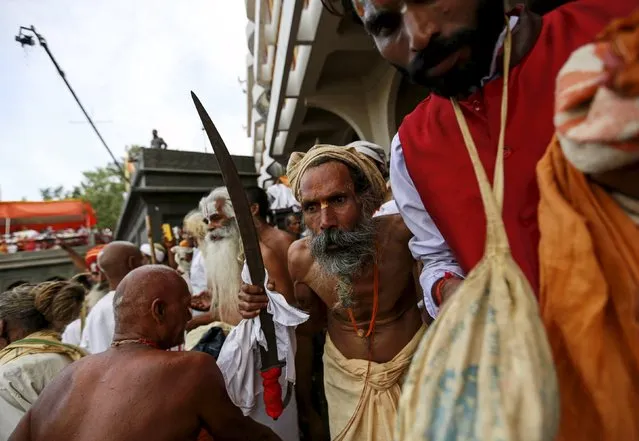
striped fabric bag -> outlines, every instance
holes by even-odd
[[[583,46],[574,52],[558,74],[554,121],[561,147],[567,159],[579,170],[585,173],[600,173],[616,169],[639,161],[639,9],[630,16],[613,22],[599,37],[597,42]]]

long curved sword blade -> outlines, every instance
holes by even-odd
[[[265,273],[258,236],[255,228],[249,204],[240,178],[232,158],[227,149],[224,142],[214,124],[195,93],[191,92],[192,98],[204,128],[210,141],[217,160],[234,209],[244,249],[247,264],[253,285],[264,286],[264,279]],[[268,351],[263,351],[261,345],[261,370],[265,371],[272,367],[280,367],[285,364],[278,360],[275,332],[272,316],[265,308],[260,311],[261,327],[267,341]]]

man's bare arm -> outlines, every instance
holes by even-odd
[[[260,246],[264,264],[269,276],[269,283],[274,286],[275,291],[283,295],[289,304],[294,306],[295,304],[294,288],[288,268],[287,261],[281,259],[273,249],[260,242]]]
[[[234,405],[228,395],[223,377],[214,359],[206,354],[198,354],[197,358],[190,356],[188,361],[194,381],[198,414],[205,428],[215,441],[238,441],[251,440],[282,441],[279,437],[270,429],[243,415],[240,409]]]
[[[269,277],[268,284],[270,289],[283,295],[288,303],[294,307],[296,304],[293,284],[287,266],[287,262],[283,261],[271,248],[261,242],[260,244],[263,261]],[[241,291],[238,295],[239,299],[239,311],[243,319],[251,319],[257,317],[261,309],[265,308],[268,303],[268,297],[264,291],[263,287],[252,285],[242,284]]]
[[[316,293],[303,281],[312,262],[300,241],[289,248],[288,261],[289,272],[294,283],[295,301],[296,306],[309,314],[309,320],[296,328],[297,351],[295,360],[296,368],[296,395],[299,408],[299,416],[300,422],[305,422],[310,433],[306,434],[311,440],[324,440],[326,436],[321,418],[313,408],[312,399],[313,347],[313,337],[316,333],[321,332],[326,325],[327,317],[326,307]]]
[[[308,321],[300,325],[296,329],[297,350],[295,355],[296,377],[296,396],[298,405],[300,422],[305,424],[310,433],[305,435],[312,440],[325,440],[326,436],[322,420],[313,405],[312,396],[313,361],[314,354],[313,345],[313,336],[322,331],[326,324],[326,308],[319,298],[309,287],[302,283],[297,283],[295,290],[299,308],[309,313],[310,317]]]
[[[31,441],[30,423],[31,425],[31,410],[29,410],[22,418],[10,437],[9,437],[8,441]]]

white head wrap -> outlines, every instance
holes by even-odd
[[[163,251],[163,247],[159,244],[154,244],[156,261],[158,262],[162,262],[163,261],[165,256],[165,252]],[[150,257],[151,255],[151,247],[149,243],[145,243],[141,245],[140,250],[143,254]]]
[[[361,140],[359,141],[355,141],[348,144],[347,147],[353,147],[360,153],[367,156],[373,160],[379,168],[382,175],[385,179],[388,178],[388,174],[387,159],[385,150],[380,146],[376,144],[366,141]]]

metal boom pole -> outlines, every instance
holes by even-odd
[[[33,25],[30,28],[22,26],[20,28],[19,35],[15,37],[16,41],[20,43],[22,46],[27,45],[33,46],[34,44],[32,37],[24,34],[23,31],[31,31],[38,39],[39,44],[43,47],[61,77],[88,121],[103,145],[110,155],[123,178],[128,181],[123,168],[110,149],[100,133],[98,129],[87,112],[70,84],[66,78],[64,71],[60,67],[52,54],[44,37],[36,31]]]

